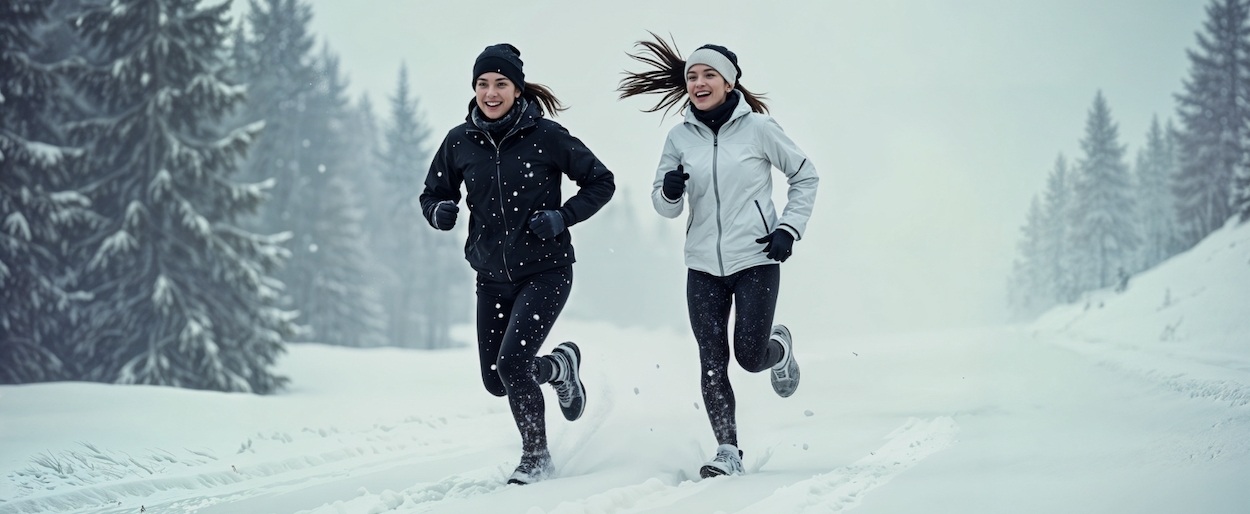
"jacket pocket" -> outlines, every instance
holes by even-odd
[[[768,226],[766,218],[762,210],[762,208],[758,200],[755,200],[754,202],[761,219],[764,230],[765,235],[771,232]]]

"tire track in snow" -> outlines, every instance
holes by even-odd
[[[739,511],[743,514],[766,512],[808,513],[825,512],[839,512],[857,506],[869,491],[884,484],[913,466],[926,457],[953,445],[958,427],[952,418],[944,416],[930,420],[912,419],[889,435],[890,441],[871,455],[852,464],[779,489],[772,495]]]

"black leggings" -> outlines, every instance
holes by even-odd
[[[691,326],[699,347],[702,368],[701,385],[704,402],[718,444],[737,444],[734,394],[727,374],[730,356],[728,337],[728,324],[731,306],[735,306],[734,354],[739,364],[748,371],[753,373],[766,370],[781,361],[783,350],[780,344],[770,339],[780,279],[779,264],[755,266],[723,278],[691,269],[688,273],[687,296]]]
[[[572,280],[572,265],[532,275],[517,282],[499,282],[477,275],[477,337],[482,378],[487,391],[496,396],[508,396],[511,409],[522,438],[523,452],[531,453],[546,449],[545,406],[540,384],[548,382],[553,364],[548,358],[536,356],[569,296]]]

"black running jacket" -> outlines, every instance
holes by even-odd
[[[432,160],[420,199],[422,210],[429,223],[436,204],[445,200],[460,201],[462,183],[469,215],[465,257],[475,271],[491,280],[513,282],[540,272],[575,263],[570,234],[567,229],[551,239],[540,239],[529,228],[529,220],[536,210],[558,209],[569,227],[589,218],[610,200],[615,190],[613,175],[582,142],[558,123],[542,117],[536,105],[528,103],[514,126],[497,140],[472,122],[472,106],[465,122],[449,131]],[[572,179],[579,187],[578,193],[561,203],[561,174]]]

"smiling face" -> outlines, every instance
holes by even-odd
[[[478,107],[485,116],[491,120],[498,119],[503,116],[510,110],[521,93],[514,83],[503,75],[495,72],[487,72],[478,77],[475,83],[476,102]]]
[[[696,64],[689,69],[686,76],[686,87],[689,98],[694,107],[702,111],[706,111],[719,106],[725,102],[728,94],[734,88],[713,68],[703,64]]]

